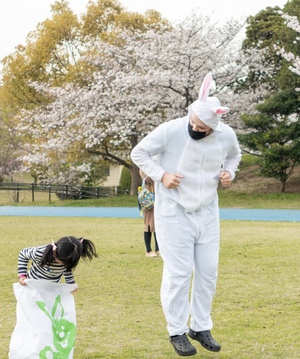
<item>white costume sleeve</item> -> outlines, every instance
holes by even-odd
[[[152,178],[155,182],[161,182],[162,177],[165,172],[165,170],[152,158],[156,155],[163,152],[166,146],[165,124],[162,124],[159,126],[138,143],[133,149],[131,153],[131,158],[134,163],[148,176]]]
[[[222,124],[222,128],[223,132],[222,131],[221,139],[219,139],[226,149],[225,154],[226,152],[226,156],[223,160],[223,171],[227,171],[230,173],[232,181],[235,177],[235,173],[237,170],[242,156],[241,154],[241,150],[238,143],[237,137],[233,129],[228,126]]]

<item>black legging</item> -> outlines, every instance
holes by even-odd
[[[151,252],[152,251],[151,246],[151,239],[152,233],[148,231],[149,232],[144,232],[144,240],[146,248],[147,253]],[[155,243],[155,250],[156,252],[160,250],[159,249],[156,237],[156,233],[154,232],[153,231]]]

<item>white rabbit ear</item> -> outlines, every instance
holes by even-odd
[[[217,114],[223,115],[221,114],[225,114],[229,112],[229,108],[224,106],[219,107],[215,108],[212,109],[213,113],[219,115]]]
[[[212,74],[210,71],[205,77],[202,83],[199,93],[199,100],[206,102],[207,99],[209,95],[210,90],[214,82],[213,79]]]

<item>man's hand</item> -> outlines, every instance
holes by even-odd
[[[230,173],[227,171],[222,171],[220,174],[220,180],[222,187],[227,188],[229,188],[230,187],[232,182]]]
[[[162,182],[165,187],[169,189],[173,189],[178,187],[180,183],[180,181],[183,177],[182,175],[175,173],[176,174],[164,173],[163,177],[162,178]]]

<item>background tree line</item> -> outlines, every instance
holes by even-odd
[[[222,24],[215,24],[210,18],[197,14],[191,15],[180,23],[172,24],[156,11],[150,10],[143,15],[126,11],[116,0],[100,0],[88,3],[85,14],[79,17],[72,12],[67,1],[61,0],[52,5],[52,17],[39,24],[34,32],[28,35],[26,45],[17,47],[14,53],[3,59],[0,93],[0,135],[3,143],[0,154],[0,177],[16,170],[29,171],[34,178],[54,183],[78,183],[99,185],[105,177],[105,168],[110,164],[121,164],[131,172],[131,194],[135,194],[140,181],[138,170],[130,161],[129,155],[132,149],[144,136],[161,123],[170,119],[186,115],[188,106],[195,100],[202,81],[207,72],[212,71],[217,85],[215,93],[231,111],[224,121],[236,128],[244,150],[258,157],[262,175],[279,178],[283,192],[287,180],[300,161],[299,76],[297,72],[299,48],[299,31],[297,27],[300,0],[288,1],[281,12],[278,7],[265,9],[245,22],[230,19]]]

